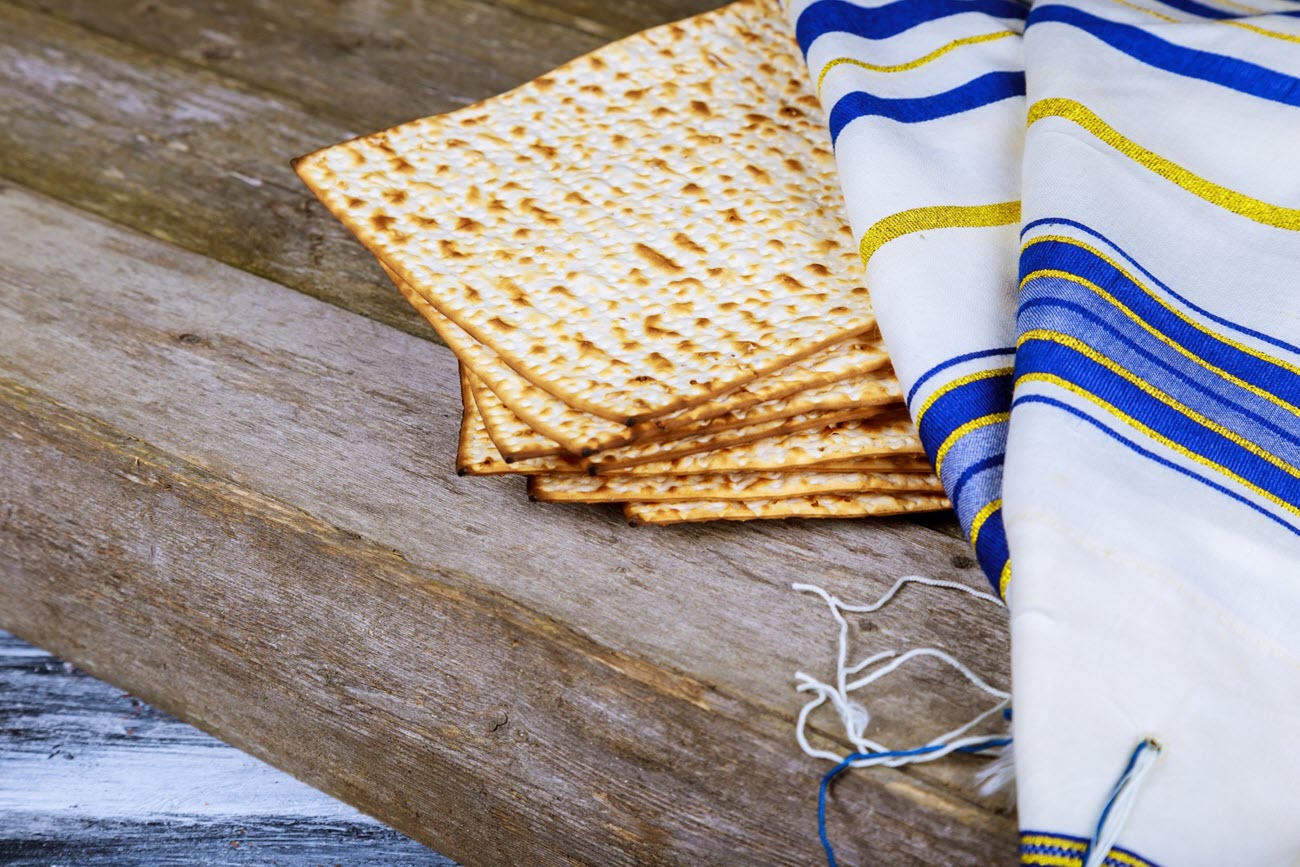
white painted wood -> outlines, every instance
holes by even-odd
[[[0,631],[0,863],[10,867],[168,865],[278,864],[282,867],[310,867],[325,863],[454,867],[450,861],[360,812],[80,671],[48,653]]]

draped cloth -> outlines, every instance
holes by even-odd
[[[877,319],[921,439],[990,580],[997,588],[1007,570],[1007,546],[1001,515],[1002,465],[1011,397],[1014,344],[1015,280],[1025,82],[1020,37],[1027,8],[1010,0],[898,0],[876,8],[837,0],[795,1],[787,9],[828,119],[849,218],[857,238]]]
[[[1094,838],[1106,839],[1105,865],[1293,864],[1300,856],[1300,672],[1300,8],[1289,0],[1038,0],[1031,9],[987,0],[794,1],[787,9],[827,111],[851,221],[862,242],[869,289],[918,428],[987,575],[1010,607],[1018,803],[1024,864],[1082,865]],[[1146,738],[1159,743],[1159,756],[1121,811],[1110,812],[1118,778]]]

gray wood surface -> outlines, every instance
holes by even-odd
[[[318,204],[288,168],[289,159],[330,143],[416,117],[453,109],[503,91],[620,35],[718,5],[717,0],[543,4],[521,1],[494,5],[475,0],[267,3],[104,3],[99,0],[25,0],[0,5],[0,174],[70,203],[429,339],[433,333],[395,292],[370,255]]]
[[[83,867],[188,867],[194,865],[274,864],[289,867],[342,864],[381,867],[454,867],[454,863],[332,798],[90,676],[53,655],[0,632],[0,863],[12,867],[48,867],[53,864]]]
[[[420,328],[359,247],[298,189],[285,158],[396,118],[396,85],[432,95],[413,115],[487,95],[562,59],[687,4],[459,2],[432,16],[427,3],[324,3],[282,4],[130,4],[30,0],[0,6],[0,174],[10,179],[0,202],[0,624],[468,863],[807,863],[819,857],[813,820],[819,763],[804,759],[791,740],[796,667],[826,674],[834,639],[823,607],[789,590],[791,580],[814,579],[852,598],[869,597],[909,571],[981,583],[951,519],[793,523],[630,531],[613,510],[529,505],[515,480],[457,479],[450,468],[457,412],[453,359]],[[970,792],[971,759],[917,769],[858,774],[838,785],[831,826],[846,862],[996,864],[1014,859],[1014,823]],[[867,625],[871,646],[947,645],[1005,684],[1005,621],[960,599],[912,592]],[[979,697],[938,667],[924,669],[875,707],[884,738],[910,744],[978,707]],[[458,65],[425,45],[500,71],[439,91]],[[406,65],[399,77],[373,57],[385,50]],[[395,19],[406,38],[375,42]],[[304,70],[319,71],[320,87],[302,85]],[[492,51],[475,41],[506,33]]]

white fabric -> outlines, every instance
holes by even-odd
[[[1188,419],[1165,443],[1081,393],[1024,376],[1033,363],[1022,342],[1004,482],[1004,516],[1014,570],[1010,585],[1020,821],[1024,828],[1086,837],[1137,740],[1153,735],[1163,747],[1118,838],[1118,845],[1163,865],[1294,864],[1300,857],[1300,749],[1292,742],[1300,726],[1300,546],[1294,501],[1275,503],[1205,462],[1229,463],[1227,452],[1196,446],[1198,422]],[[1025,153],[1023,211],[1027,243],[1045,235],[1063,235],[1115,258],[1176,310],[1207,329],[1295,365],[1300,356],[1212,320],[1207,314],[1300,345],[1300,211],[1286,228],[1266,225],[1166,178],[1070,120],[1051,116],[1029,126]],[[1155,67],[1070,24],[1036,19],[1050,4],[1036,5],[1025,39],[1029,105],[1056,98],[1075,100],[1128,138],[1201,179],[1282,207],[1300,208],[1300,107]],[[1053,327],[1075,336],[1131,373],[1296,468],[1284,435],[1300,432],[1300,419],[1194,362],[1135,325],[1119,330],[1178,373],[1162,371],[1118,336],[1063,314]],[[1243,59],[1276,71],[1300,72],[1300,45],[1154,3],[1147,4],[1159,17],[1104,0],[1071,0],[1070,6],[1110,21],[1131,23],[1164,42]],[[1024,299],[1072,299],[1072,283],[1027,284]],[[1265,412],[1279,430],[1266,432],[1226,402]],[[1122,249],[1186,302],[1177,300],[1122,259]],[[1300,36],[1300,19],[1269,20],[1268,28]],[[1143,416],[1145,402],[1120,400],[1109,398],[1130,416]],[[1096,424],[1052,404],[1027,402],[1029,395],[1061,401]],[[1024,314],[1020,331],[1043,328],[1044,318]],[[1060,223],[1033,225],[1043,219],[1075,221],[1106,238]],[[1205,356],[1209,336],[1183,345]],[[1220,2],[1225,14],[1245,14]],[[1267,392],[1281,381],[1260,381]],[[1170,56],[1162,47],[1145,56]]]
[[[932,460],[947,455],[939,471],[985,571],[1011,607],[1017,773],[1024,864],[1080,866],[1105,813],[1106,865],[1300,864],[1300,663],[1300,4],[1280,0],[1036,0],[1022,39],[1014,9],[991,0],[797,1],[788,10],[831,123],[849,217],[864,242],[902,213],[935,206],[979,207],[1024,198],[1017,218],[981,227],[923,220],[864,248],[868,283],[890,351],[917,423]],[[1112,814],[1104,811],[1129,760],[1139,754],[1143,763]],[[982,80],[1009,89],[1023,68],[1028,98],[975,88]],[[963,422],[991,418],[1001,398],[1011,406],[1008,424]],[[1008,366],[1015,346],[1015,384],[987,374]],[[1159,751],[1134,753],[1146,737],[1159,743]],[[844,123],[849,104],[869,108]],[[959,90],[968,104],[947,105]]]

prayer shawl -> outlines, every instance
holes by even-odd
[[[1300,855],[1300,751],[1290,743],[1300,726],[1300,230],[1300,7],[1285,0],[1038,0],[1021,37],[1011,35],[1024,8],[986,0],[893,0],[796,2],[788,10],[829,117],[850,217],[859,236],[879,320],[923,440],[987,574],[1009,603],[1012,625],[1016,766],[1024,864],[1166,865],[1293,864]],[[1008,217],[1021,188],[1024,211]]]
[[[1048,855],[1080,852],[1136,743],[1152,737],[1164,748],[1134,800],[1118,841],[1130,854],[1116,863],[1173,865],[1294,864],[1300,848],[1300,605],[1300,169],[1300,21],[1296,5],[1270,4],[1287,15],[1256,15],[1234,2],[1076,0],[1035,4],[1025,36],[1029,106],[1025,156],[1016,379],[1004,489],[1004,513],[1015,573],[1010,590],[1019,803],[1026,862],[1060,865]]]
[[[1011,0],[898,0],[876,8],[836,0],[796,1],[787,8],[829,122],[848,213],[860,250],[878,322],[923,444],[987,575],[996,588],[1008,568],[1007,545],[1000,510],[1003,454],[1011,400],[1016,260],[1025,82],[1019,32],[1027,9]]]

